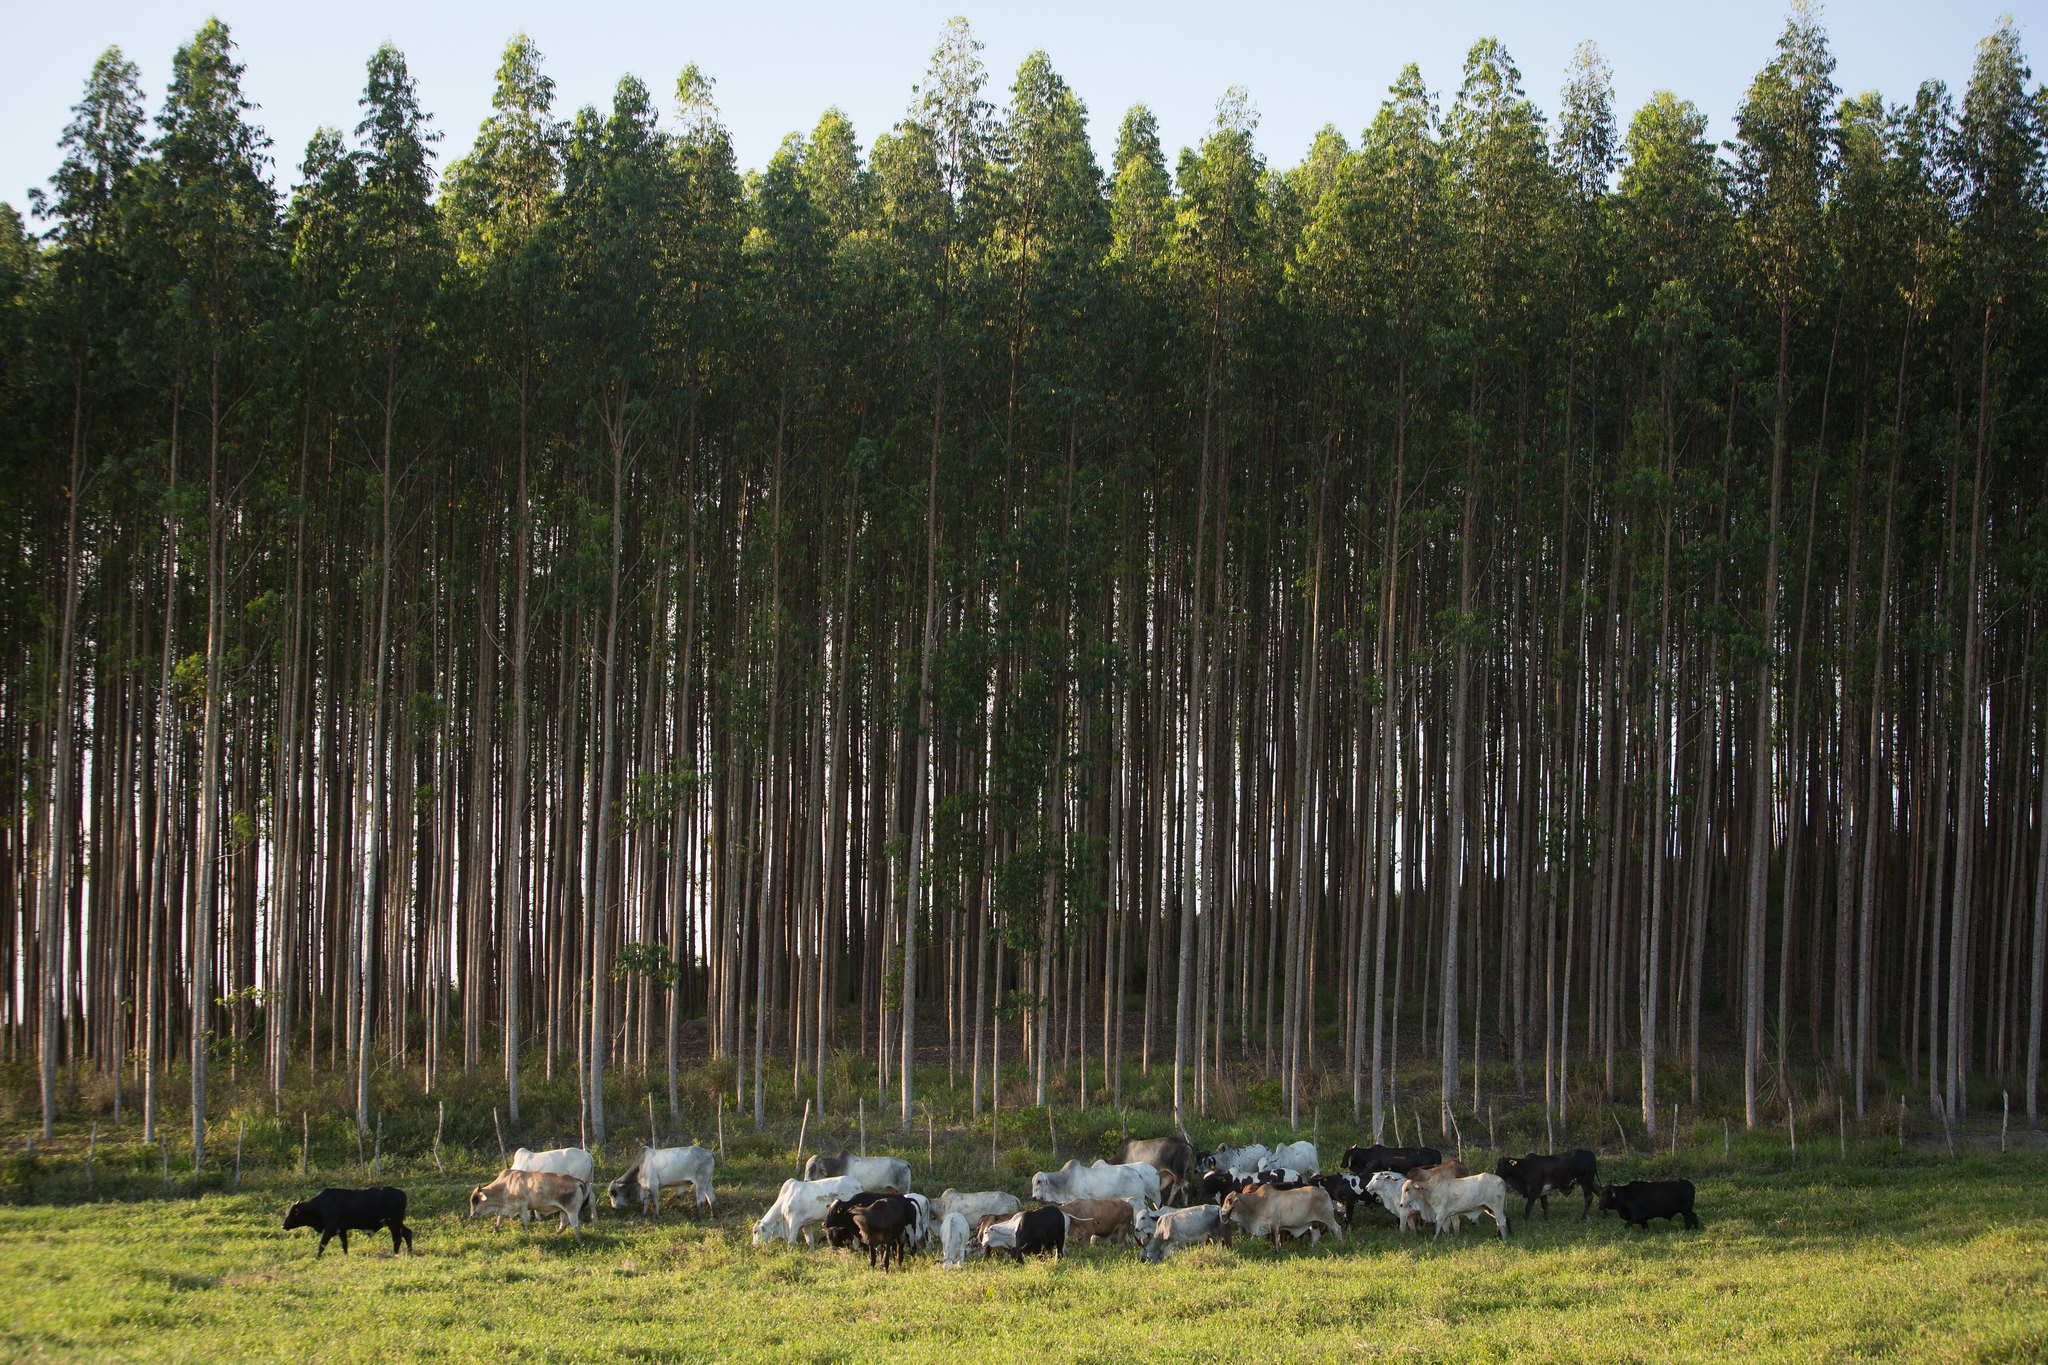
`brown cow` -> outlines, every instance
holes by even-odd
[[[582,1209],[589,1195],[589,1185],[577,1177],[550,1172],[507,1170],[487,1184],[473,1188],[470,1199],[470,1217],[491,1216],[500,1221],[506,1217],[519,1217],[523,1228],[530,1228],[533,1215],[559,1214],[557,1233],[565,1226],[573,1229],[575,1240],[580,1243]]]
[[[1078,1244],[1085,1245],[1093,1241],[1105,1241],[1115,1245],[1127,1236],[1136,1244],[1137,1239],[1134,1222],[1134,1211],[1130,1201],[1119,1199],[1077,1199],[1060,1203],[1058,1207],[1070,1217],[1070,1235]]]
[[[1247,1235],[1261,1237],[1270,1236],[1277,1252],[1283,1234],[1294,1236],[1309,1235],[1313,1246],[1318,1242],[1321,1230],[1326,1230],[1338,1241],[1344,1240],[1333,1202],[1325,1190],[1314,1185],[1290,1190],[1278,1190],[1262,1187],[1227,1195],[1222,1206],[1224,1216]]]

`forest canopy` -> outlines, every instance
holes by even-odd
[[[1982,41],[1967,88],[1845,95],[1815,12],[1796,7],[1716,147],[1701,109],[1665,91],[1622,120],[1600,52],[1583,46],[1548,113],[1498,41],[1478,41],[1447,95],[1407,67],[1366,129],[1326,128],[1291,170],[1269,165],[1247,93],[1227,91],[1204,138],[1171,160],[1146,107],[1123,113],[1110,166],[1096,163],[1086,105],[1041,52],[993,89],[965,21],[948,24],[911,108],[867,142],[833,109],[754,171],[738,167],[706,73],[685,68],[670,99],[627,76],[608,107],[563,111],[531,41],[506,46],[489,117],[466,148],[446,145],[394,47],[373,54],[351,130],[324,129],[277,174],[225,25],[210,21],[180,50],[154,114],[118,49],[94,65],[31,218],[0,223],[0,1051],[39,1062],[46,1132],[64,1067],[140,1087],[149,1125],[175,1072],[203,1149],[209,1066],[346,1074],[366,1124],[372,1071],[498,1073],[515,1130],[522,1072],[573,1065],[599,1143],[608,1067],[656,1072],[715,1055],[758,1121],[765,1087],[823,1088],[834,1055],[862,1052],[909,1122],[915,1058],[967,1083],[978,1115],[1002,1060],[1034,1091],[1170,1068],[1176,1116],[1208,1113],[1225,1076],[1276,1080],[1291,1114],[1342,1103],[1380,1133],[1395,1060],[1427,1056],[1446,1106],[1504,1078],[1556,1115],[1593,1092],[1642,1116],[1720,1076],[1755,1125],[1819,1076],[1858,1113],[1909,1090],[1955,1114],[2010,1088],[2036,1113],[2048,917],[2048,376],[2043,177],[2048,105],[2009,22]]]

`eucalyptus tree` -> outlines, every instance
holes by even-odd
[[[40,876],[39,938],[41,943],[40,1080],[43,1136],[52,1136],[56,1107],[56,1075],[63,954],[58,951],[60,906],[69,903],[75,856],[74,808],[78,610],[84,577],[80,528],[87,497],[88,448],[99,409],[118,399],[117,329],[132,322],[121,314],[130,293],[123,280],[123,219],[144,137],[137,68],[112,46],[98,58],[60,143],[64,157],[51,183],[55,198],[36,192],[31,199],[40,217],[53,221],[50,237],[56,245],[52,315],[59,320],[70,376],[69,471],[63,493],[65,510],[53,721],[45,821],[46,865]]]
[[[495,363],[511,381],[515,420],[515,468],[508,519],[512,537],[511,619],[507,647],[511,695],[503,840],[499,846],[498,943],[502,1046],[508,1117],[516,1132],[520,1123],[520,941],[528,915],[527,837],[530,772],[534,508],[531,473],[534,415],[545,302],[552,280],[552,236],[545,231],[560,189],[563,130],[553,111],[554,86],[531,39],[521,34],[508,43],[498,68],[492,106],[470,154],[450,166],[441,201],[460,264],[487,323],[485,334]],[[464,990],[465,1019],[481,1013],[481,982],[470,982]]]
[[[1771,416],[1765,558],[1755,610],[1755,686],[1743,971],[1744,1121],[1752,1128],[1758,1121],[1758,1071],[1764,1039],[1765,928],[1776,827],[1773,793],[1773,677],[1778,648],[1780,525],[1792,406],[1794,325],[1813,293],[1823,245],[1822,217],[1834,167],[1834,62],[1813,5],[1796,5],[1777,43],[1777,53],[1752,82],[1738,111],[1735,179],[1746,271],[1766,318],[1775,323],[1775,367],[1768,405]]]
[[[155,343],[170,372],[173,431],[187,395],[199,411],[206,447],[205,641],[202,667],[198,804],[193,895],[185,907],[189,923],[189,992],[192,1131],[195,1169],[204,1155],[221,830],[223,667],[230,640],[227,524],[232,514],[236,428],[261,358],[257,343],[273,287],[275,208],[266,173],[268,138],[244,117],[253,106],[242,96],[242,70],[225,24],[210,19],[177,54],[141,196],[138,251],[164,302]],[[177,437],[169,442],[175,468]]]

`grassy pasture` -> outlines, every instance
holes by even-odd
[[[1146,1267],[1129,1250],[1085,1249],[1064,1261],[940,1270],[928,1256],[884,1277],[854,1254],[751,1247],[747,1230],[789,1168],[787,1147],[735,1142],[715,1222],[672,1211],[658,1226],[605,1208],[584,1242],[463,1219],[467,1186],[495,1160],[452,1152],[445,1180],[428,1163],[387,1161],[385,1180],[408,1188],[419,1255],[392,1259],[388,1237],[355,1236],[353,1254],[313,1259],[314,1234],[280,1231],[283,1204],[325,1183],[363,1184],[360,1172],[251,1171],[241,1186],[166,1197],[145,1177],[147,1154],[102,1146],[103,1175],[94,1197],[67,1181],[32,1203],[0,1209],[0,1264],[7,1268],[0,1355],[10,1359],[712,1359],[1063,1360],[1461,1358],[1598,1359],[2048,1359],[2048,1156],[1935,1156],[1852,1146],[1850,1162],[1792,1167],[1743,1150],[1601,1160],[1611,1177],[1686,1173],[1700,1185],[1701,1232],[1657,1222],[1646,1234],[1565,1206],[1516,1224],[1505,1245],[1472,1229],[1435,1245],[1399,1236],[1382,1217],[1334,1248],[1207,1247]],[[944,1143],[929,1177],[920,1143],[905,1146],[923,1190],[989,1185],[985,1155]]]

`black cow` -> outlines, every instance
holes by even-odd
[[[1625,1225],[1646,1227],[1650,1218],[1683,1218],[1686,1228],[1697,1229],[1700,1223],[1694,1212],[1695,1187],[1689,1180],[1676,1179],[1656,1181],[1635,1180],[1621,1186],[1608,1185],[1598,1189],[1599,1203],[1603,1212],[1613,1211],[1621,1213]]]
[[[1341,1210],[1344,1221],[1348,1224],[1352,1221],[1354,1209],[1360,1204],[1369,1204],[1373,1202],[1366,1195],[1363,1180],[1358,1176],[1345,1172],[1324,1176],[1312,1183],[1329,1194],[1334,1204]]]
[[[329,1241],[338,1236],[345,1254],[349,1251],[349,1231],[373,1232],[389,1228],[396,1256],[402,1239],[407,1253],[413,1252],[413,1235],[404,1222],[408,1198],[403,1190],[392,1187],[357,1189],[328,1187],[309,1200],[292,1203],[283,1221],[284,1231],[303,1227],[318,1228],[322,1233],[315,1259],[320,1257]]]
[[[836,1200],[829,1206],[824,1224],[828,1244],[834,1249],[844,1249],[864,1244],[853,1216],[855,1210],[892,1196],[886,1191],[859,1193],[847,1200]]]
[[[1390,1147],[1375,1143],[1369,1147],[1352,1147],[1347,1150],[1341,1163],[1344,1168],[1363,1178],[1384,1171],[1391,1171],[1405,1176],[1416,1167],[1430,1167],[1440,1164],[1443,1159],[1441,1152],[1431,1147]]]
[[[1279,1190],[1292,1190],[1316,1183],[1299,1171],[1278,1167],[1271,1167],[1260,1170],[1247,1184],[1263,1186]]]
[[[1595,1153],[1584,1148],[1560,1154],[1530,1154],[1521,1158],[1501,1158],[1494,1171],[1515,1191],[1525,1198],[1524,1218],[1530,1217],[1539,1200],[1547,1218],[1549,1193],[1568,1194],[1575,1186],[1583,1190],[1582,1222],[1589,1213],[1597,1191]]]
[[[903,1260],[905,1235],[917,1219],[916,1206],[903,1195],[884,1193],[857,1203],[848,1200],[833,1205],[834,1210],[846,1207],[862,1243],[869,1251],[871,1268],[878,1263],[886,1273],[892,1257],[900,1265]]]
[[[1019,1220],[1014,1246],[990,1248],[990,1252],[1008,1250],[1016,1262],[1021,1264],[1025,1253],[1043,1254],[1049,1250],[1056,1258],[1063,1258],[1069,1216],[1056,1204],[1049,1204],[1014,1216]]]

